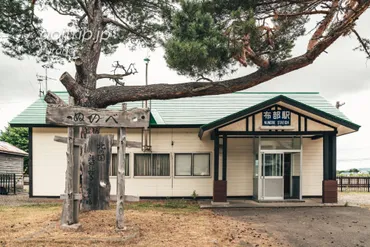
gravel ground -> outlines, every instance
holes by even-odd
[[[370,208],[370,193],[368,192],[341,192],[343,193],[339,193],[338,201],[341,203],[345,203],[348,202],[350,206],[351,205],[369,206]]]
[[[0,206],[15,206],[30,205],[34,205],[48,203],[60,203],[63,201],[56,199],[36,198],[29,198],[28,193],[20,193],[16,195],[9,194],[11,195],[0,195]]]
[[[366,208],[354,207],[326,207],[324,208],[281,208],[269,209],[265,208],[245,209],[226,209],[213,210],[217,214],[231,217],[239,221],[246,222],[253,225],[260,225],[256,230],[262,233],[266,233],[273,239],[277,241],[271,246],[278,246],[280,241],[285,242],[284,246],[299,246],[320,247],[325,246],[346,247],[353,246],[370,247],[370,210]]]

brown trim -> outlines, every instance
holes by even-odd
[[[29,183],[29,197],[33,197],[33,128],[29,128],[28,131],[28,150],[29,156],[28,165]]]
[[[214,181],[213,190],[213,201],[216,202],[227,202],[227,181],[221,180],[217,180],[219,181]]]
[[[338,188],[337,181],[335,180],[323,180],[322,185],[322,194],[323,192],[322,201],[324,203],[337,203],[338,201]]]

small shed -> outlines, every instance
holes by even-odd
[[[15,176],[16,187],[22,190],[23,186],[23,169],[24,157],[28,156],[28,153],[6,142],[0,141],[0,187],[5,187],[5,183],[9,183],[9,179],[12,180],[12,186],[14,191],[14,176]],[[9,177],[10,174],[16,174],[12,176]]]

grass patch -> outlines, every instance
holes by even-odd
[[[181,200],[175,199],[166,199],[168,200],[154,201],[146,201],[136,202],[126,203],[125,205],[126,209],[139,210],[145,210],[156,209],[167,210],[171,211],[171,210],[192,211],[198,211],[199,207],[197,203],[188,200],[180,199]]]
[[[18,206],[18,207],[27,208],[31,208],[44,209],[48,209],[58,207],[59,207],[63,206],[59,203],[37,203],[33,204],[26,204]]]

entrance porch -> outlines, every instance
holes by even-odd
[[[214,141],[213,192],[213,202],[228,202],[228,197],[239,196],[251,197],[256,201],[263,202],[268,201],[303,200],[303,197],[321,197],[323,203],[337,203],[336,160],[336,137],[359,130],[352,123],[336,118],[329,114],[287,98],[281,96],[230,115],[201,127],[198,135],[201,139],[207,136]],[[243,144],[235,140],[246,140]]]
[[[312,139],[312,136],[303,135],[297,136],[287,136],[282,131],[280,135],[272,133],[257,136],[245,134],[232,135],[231,133],[226,134],[221,131],[216,131],[214,141],[214,173],[213,202],[228,202],[228,197],[243,196],[251,197],[258,202],[280,202],[285,201],[292,202],[303,201],[304,196],[322,197],[322,202],[327,203],[337,203],[337,198],[335,158],[327,160],[328,152],[335,153],[336,146],[332,144],[327,148],[328,142],[326,137]],[[336,137],[333,134],[329,139],[332,143],[336,142],[331,140]],[[248,190],[243,190],[241,186],[247,186]],[[235,193],[241,191],[247,194]],[[335,185],[330,184],[334,179]],[[229,184],[232,188],[228,188]]]

